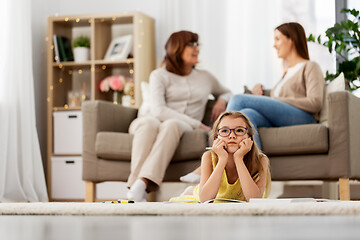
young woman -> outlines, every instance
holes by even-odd
[[[209,94],[213,94],[218,99],[212,112],[212,119],[216,119],[219,114],[225,110],[227,102],[231,95],[230,91],[223,87],[209,72],[194,68],[198,62],[199,49],[198,34],[187,31],[180,31],[172,34],[165,45],[166,55],[163,64],[164,66],[157,69],[152,72],[149,80],[151,109],[132,122],[129,128],[129,132],[134,135],[132,147],[131,172],[127,182],[130,189],[127,195],[128,198],[137,201],[146,201],[146,193],[150,191],[156,190],[163,179],[166,169],[173,156],[183,132],[199,128],[210,132],[210,127],[200,123],[204,115],[205,109]]]
[[[325,82],[322,72],[318,64],[309,60],[309,56],[306,36],[303,28],[300,24],[293,22],[282,24],[275,29],[274,36],[274,47],[277,51],[278,57],[283,59],[284,67],[284,73],[282,78],[271,91],[270,96],[262,96],[264,92],[264,86],[258,83],[252,90],[252,94],[244,94],[234,95],[230,100],[227,106],[227,110],[241,111],[247,115],[254,126],[256,132],[259,127],[276,127],[316,123],[319,118],[319,113],[322,106]],[[188,182],[198,182],[200,173],[199,168],[180,178],[181,181]],[[255,134],[254,139],[258,147],[262,149],[260,138],[258,134]]]
[[[199,201],[203,202],[217,198],[222,198],[248,201],[252,198],[258,198],[267,197],[269,193],[271,180],[268,157],[260,152],[253,140],[254,132],[251,122],[244,113],[233,111],[229,111],[221,114],[214,124],[212,132],[213,140],[212,150],[205,152],[202,157],[201,168],[201,177],[200,184],[192,190],[188,190],[184,195],[170,199],[170,201]]]
[[[270,96],[262,96],[264,88],[261,84],[257,84],[253,89],[251,94],[234,95],[231,99],[226,109],[240,111],[246,114],[253,124],[256,130],[260,127],[276,127],[315,123],[318,119],[318,116],[322,106],[325,82],[322,72],[318,64],[309,60],[306,36],[303,28],[300,24],[293,22],[282,24],[275,29],[274,36],[274,46],[277,51],[278,57],[283,59],[285,67],[283,77],[275,86],[271,91]],[[261,149],[260,137],[256,134],[255,141]]]

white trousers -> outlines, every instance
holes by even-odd
[[[151,190],[155,190],[161,183],[164,177],[167,168],[175,152],[181,137],[185,131],[191,131],[192,127],[188,124],[177,119],[171,119],[161,122],[156,118],[152,117],[141,117],[134,120],[129,127],[129,133],[134,135],[133,140],[131,158],[131,172],[127,184],[129,188],[138,178],[145,178],[158,185],[153,187],[150,185],[148,189]]]

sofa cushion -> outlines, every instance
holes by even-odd
[[[259,128],[259,132],[262,145],[262,149],[266,155],[277,155],[302,154],[327,153],[329,145],[328,142],[328,129],[325,125],[319,124],[308,124],[304,125],[300,125],[284,127],[274,128]]]
[[[337,91],[341,91],[345,90],[345,81],[344,74],[341,72],[337,78],[336,78],[328,84],[327,85],[325,88],[324,96],[323,101],[323,105],[321,110],[320,113],[319,121],[324,124],[327,125],[328,117],[328,110],[329,106],[328,95],[333,92]]]
[[[95,147],[96,155],[100,158],[110,160],[124,160],[131,161],[131,152],[133,136],[132,134],[116,132],[98,132],[96,136],[96,140]],[[179,145],[174,155],[175,157],[171,161],[182,161],[198,159],[200,160],[201,156],[204,152],[208,142],[207,133],[202,130],[199,129],[191,131],[186,131],[182,137],[180,141]]]
[[[131,160],[131,151],[133,135],[127,133],[115,132],[98,132],[96,136],[95,148],[96,154],[99,158],[105,159],[116,160]]]

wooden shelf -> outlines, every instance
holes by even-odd
[[[106,77],[118,74],[122,74],[133,79],[134,87],[134,99],[135,104],[129,107],[138,108],[142,102],[141,87],[141,82],[148,80],[151,71],[155,69],[155,55],[154,20],[150,17],[139,12],[122,12],[124,13],[63,16],[53,16],[48,18],[47,71],[48,69],[47,77],[48,81],[47,94],[48,108],[47,117],[48,132],[47,137],[48,141],[47,150],[48,154],[47,167],[47,183],[51,200],[51,157],[56,156],[81,156],[81,154],[54,154],[54,120],[53,113],[60,111],[81,111],[81,108],[79,99],[112,101],[111,93],[101,93],[98,87],[100,83]],[[55,35],[67,37],[71,42],[74,37],[82,35],[86,36],[90,38],[90,59],[85,62],[66,61],[58,63],[54,62],[54,49],[53,36]],[[132,44],[133,49],[128,59],[112,61],[103,59],[111,42],[115,38],[130,34],[133,36]],[[75,107],[65,107],[70,105],[68,101],[76,102]],[[76,101],[73,100],[75,95]]]

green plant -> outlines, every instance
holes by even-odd
[[[90,41],[89,37],[84,36],[80,36],[76,38],[73,41],[73,46],[74,48],[79,47],[85,47],[90,48]]]
[[[346,20],[336,24],[332,27],[327,29],[325,33],[328,40],[322,43],[321,34],[317,38],[312,34],[308,37],[308,41],[317,42],[327,47],[331,54],[334,50],[338,56],[339,62],[336,74],[329,74],[327,70],[325,79],[331,81],[337,77],[342,71],[346,79],[349,81],[350,91],[360,88],[359,80],[360,74],[360,55],[360,27],[359,23],[360,19],[359,11],[355,9],[342,9],[341,12],[343,13],[347,13],[353,16],[355,20]]]

